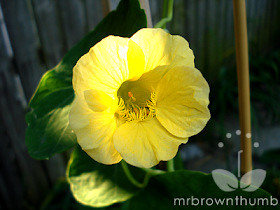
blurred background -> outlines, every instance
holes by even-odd
[[[0,0],[0,210],[31,209],[90,209],[75,202],[64,179],[69,153],[57,154],[49,160],[40,161],[34,160],[29,156],[25,143],[25,131],[27,126],[24,117],[28,109],[28,102],[32,96],[44,72],[58,64],[65,53],[98,24],[109,11],[117,7],[119,0]],[[237,153],[240,149],[239,140],[238,95],[235,56],[235,47],[232,0],[175,0],[173,18],[167,27],[171,34],[177,34],[186,38],[194,52],[196,66],[203,74],[210,86],[210,109],[212,117],[203,132],[191,138],[188,143],[180,148],[181,165],[188,170],[197,170],[209,173],[214,169],[223,168],[237,174]],[[267,177],[262,187],[276,197],[280,198],[280,41],[280,0],[246,0],[250,67],[251,105],[253,153],[253,167],[267,170]],[[150,0],[150,6],[153,24],[161,20],[164,0]]]

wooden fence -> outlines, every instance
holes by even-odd
[[[43,198],[59,177],[64,177],[68,155],[64,154],[56,155],[48,161],[41,161],[33,160],[28,154],[24,141],[26,126],[24,116],[28,109],[27,104],[35,90],[43,73],[57,64],[68,50],[72,47],[88,32],[93,29],[108,11],[116,8],[119,0],[0,0],[0,112],[0,209],[22,209],[39,205]],[[196,65],[210,82],[214,82],[221,66],[233,66],[235,62],[235,57],[232,4],[231,0],[175,0],[174,7],[174,17],[168,28],[172,34],[180,34],[188,40],[196,56]],[[262,55],[279,47],[280,41],[279,23],[280,19],[280,0],[247,0],[248,32],[250,53],[256,55]],[[163,6],[163,0],[150,0],[151,13],[154,24],[160,20]]]

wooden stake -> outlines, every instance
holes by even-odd
[[[150,8],[149,4],[149,0],[139,0],[141,8],[145,10],[146,15],[147,19],[147,27],[149,28],[153,28],[153,26],[151,16]]]
[[[236,54],[237,69],[238,81],[239,109],[240,124],[241,136],[241,150],[244,150],[241,154],[241,173],[245,174],[247,172],[252,170],[252,160],[251,127],[250,104],[249,70],[248,55],[247,29],[246,18],[246,9],[245,0],[233,0],[234,17]],[[250,180],[247,181],[250,183]]]
[[[101,0],[102,7],[103,13],[103,17],[105,17],[109,14],[111,9],[110,8],[110,0]]]

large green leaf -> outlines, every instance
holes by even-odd
[[[251,203],[255,201],[252,199],[262,198],[260,199],[267,198],[270,203],[271,195],[260,189],[253,192],[248,192],[238,189],[232,192],[225,192],[218,188],[213,179],[211,174],[205,174],[200,172],[188,171],[175,171],[175,172],[158,175],[151,178],[147,187],[137,195],[130,200],[130,205],[129,209],[138,210],[151,210],[158,209],[162,210],[179,209],[200,209],[198,210],[209,209],[221,210],[228,209],[234,209],[238,206],[239,209],[261,209],[265,210],[270,209],[280,209],[279,206],[254,205],[252,206],[247,203],[245,206],[245,199],[251,199]],[[236,197],[240,199],[242,195],[243,201],[243,205],[236,205]],[[224,204],[217,205],[215,199],[224,199]],[[228,199],[228,205],[226,205],[226,199]],[[273,204],[277,203],[274,199]],[[211,205],[211,200],[213,200],[213,204]],[[202,206],[202,200],[202,198],[204,198]],[[262,204],[261,200],[258,204]],[[233,201],[233,206],[232,203],[231,198]]]
[[[111,12],[93,31],[88,34],[75,46],[69,51],[58,65],[54,69],[50,70],[43,76],[35,93],[29,104],[32,111],[26,115],[26,119],[28,126],[26,133],[26,143],[29,153],[33,158],[40,159],[48,159],[53,155],[64,151],[76,145],[76,137],[69,126],[68,115],[75,96],[72,86],[72,69],[80,57],[89,51],[89,49],[106,36],[111,35],[116,35],[126,37],[130,37],[137,31],[147,25],[146,17],[144,11],[140,7],[138,0],[122,0],[119,5],[116,11]]]
[[[114,203],[126,201],[132,197],[140,191],[140,188],[135,187],[127,178],[120,164],[106,165],[98,163],[92,159],[78,146],[73,153],[69,162],[68,169],[66,174],[71,187],[71,190],[76,200],[85,205],[96,207],[101,207],[108,206]],[[134,176],[140,182],[142,182],[144,178],[145,172],[140,169],[130,166],[129,167],[131,172]]]
[[[108,207],[100,208],[96,208],[88,206],[83,205],[78,202],[74,199],[70,190],[70,186],[68,182],[63,179],[59,179],[61,180],[58,180],[50,191],[45,197],[41,205],[40,206],[40,210],[92,210],[96,209],[101,210],[118,210],[123,209],[122,207],[126,204],[124,203],[119,203],[112,205]]]

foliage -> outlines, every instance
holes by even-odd
[[[280,118],[280,111],[279,106],[280,96],[279,92],[280,88],[280,50],[271,53],[263,57],[250,57],[250,91],[252,107],[252,118],[256,123],[261,122],[277,122]],[[238,109],[238,96],[237,77],[235,68],[233,69],[221,68],[217,82],[211,85],[210,102],[211,100],[210,108],[212,115],[217,117],[219,119],[223,119],[228,111],[233,111],[233,113],[237,113]],[[264,115],[256,114],[264,111],[265,111]]]
[[[108,207],[98,208],[98,209],[118,209],[124,210],[131,209],[135,210],[140,209],[159,209],[163,210],[168,209],[182,209],[180,208],[196,209],[200,206],[200,209],[224,209],[224,206],[216,203],[218,199],[223,200],[228,199],[229,203],[234,202],[236,202],[236,196],[250,199],[265,198],[270,199],[270,195],[264,191],[260,189],[254,192],[246,192],[239,189],[235,191],[225,193],[219,189],[213,180],[211,174],[205,174],[200,172],[179,170],[177,171],[158,175],[150,179],[148,186],[143,189],[139,189],[140,192],[135,194],[133,198],[122,203],[118,203]],[[75,209],[97,209],[94,207],[87,207],[75,202],[69,191],[69,185],[64,182],[59,182],[53,190],[47,197],[41,209],[41,210],[60,209],[70,210]],[[198,201],[193,198],[200,199],[205,197],[204,205],[195,205]],[[239,204],[241,209],[255,209],[255,206],[247,206],[243,204],[243,206]],[[264,207],[258,206],[257,209],[273,209],[271,208],[279,209],[279,207],[267,206]],[[235,203],[232,205],[227,205],[227,209],[235,209],[236,207]],[[207,204],[212,202],[208,200],[214,200],[213,204],[209,205],[206,204],[206,199],[208,199]],[[182,198],[180,201],[175,198]]]
[[[59,180],[55,185],[53,188],[45,198],[39,210],[89,210],[94,209],[115,210],[120,209],[120,207],[124,204],[116,204],[109,207],[100,208],[96,208],[85,206],[77,202],[74,198],[70,190],[70,186],[66,180]]]
[[[120,202],[128,200],[139,192],[140,188],[138,188],[131,183],[129,181],[122,169],[120,164],[109,165],[105,165],[98,163],[91,158],[78,146],[73,153],[71,158],[69,162],[68,169],[66,174],[71,187],[72,192],[75,198],[80,202],[86,205],[95,206],[107,206],[117,202]],[[133,175],[139,180],[143,180],[144,176],[144,172],[140,169],[131,166],[130,169],[133,169]]]
[[[280,50],[276,50],[262,57],[256,57],[250,56],[249,62],[250,78],[251,113],[251,118],[252,126],[258,129],[259,125],[277,123],[280,121],[280,111],[279,107],[280,99],[280,56]],[[205,130],[194,138],[211,139],[215,139],[215,142],[210,142],[210,144],[216,144],[221,141],[225,143],[225,155],[226,159],[229,159],[227,150],[228,146],[224,140],[226,135],[225,118],[230,115],[232,117],[238,116],[238,94],[237,73],[236,68],[228,68],[222,67],[219,72],[218,79],[217,81],[210,85],[210,103],[209,108],[212,116]],[[208,138],[203,138],[200,136],[208,136]]]
[[[269,54],[264,57],[251,57],[250,62],[250,69],[251,99],[254,105],[255,105],[254,109],[258,112],[262,110],[266,110],[263,116],[259,115],[255,117],[258,118],[258,122],[279,122],[280,118],[280,111],[279,107],[280,99],[280,49]]]

